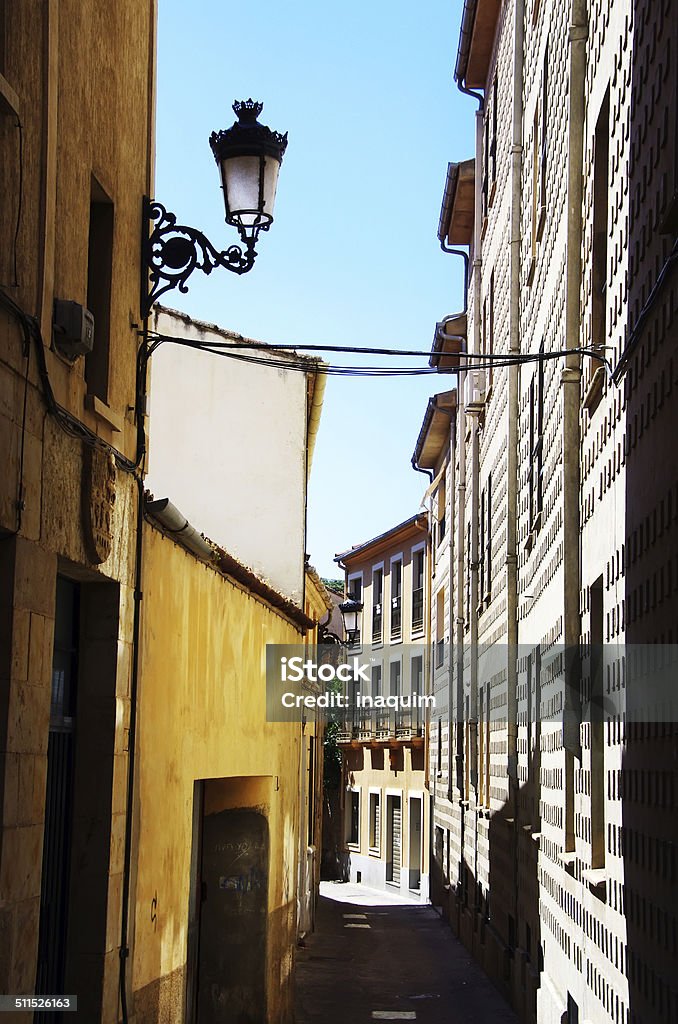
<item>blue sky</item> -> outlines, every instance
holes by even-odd
[[[270,343],[357,345],[430,350],[435,322],[462,305],[461,260],[440,252],[437,227],[447,162],[472,156],[475,102],[459,93],[452,79],[463,0],[427,0],[419,5],[396,0],[346,0],[340,5],[260,0],[256,5],[219,0],[160,0],[159,23],[156,197],[182,221],[200,227],[219,248],[238,241],[234,230],[226,228],[218,174],[208,143],[209,134],[233,123],[232,100],[252,97],[265,103],[260,121],[290,136],[280,176],[274,226],[259,240],[257,264],[250,274],[240,278],[223,271],[192,277],[188,295],[168,293],[165,302],[199,318]],[[330,378],[310,483],[307,551],[321,575],[338,575],[333,554],[384,531],[416,512],[428,481],[411,469],[410,459],[430,394],[452,387],[451,378],[430,376],[391,380]]]

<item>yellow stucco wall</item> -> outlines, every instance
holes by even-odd
[[[282,616],[204,564],[150,526],[145,530],[141,680],[139,714],[138,822],[133,969],[133,984],[138,1024],[151,1019],[160,1007],[163,1020],[182,1020],[186,965],[194,780],[247,777],[259,779],[251,793],[242,788],[242,806],[262,806],[269,822],[270,840],[268,993],[270,1021],[290,1020],[291,980],[295,932],[301,726],[297,724],[268,724],[265,719],[265,645],[303,642],[298,630]]]

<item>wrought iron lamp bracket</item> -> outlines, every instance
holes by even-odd
[[[201,231],[186,225],[176,224],[176,215],[167,211],[163,205],[146,197],[144,201],[143,220],[141,283],[141,312],[143,319],[147,318],[153,305],[165,292],[177,288],[185,294],[188,290],[187,280],[196,268],[209,275],[218,266],[240,275],[252,269],[257,254],[254,247],[255,239],[243,239],[243,246],[233,245],[224,251],[218,251]],[[266,229],[269,225],[262,225],[261,229]]]

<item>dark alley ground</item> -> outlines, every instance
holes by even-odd
[[[515,1024],[516,1017],[464,948],[431,907],[414,904],[353,885],[337,883],[322,883],[315,933],[307,937],[305,947],[298,950],[297,971],[296,1024],[360,1024],[377,1020],[413,1020],[426,1024]]]

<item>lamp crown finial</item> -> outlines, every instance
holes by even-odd
[[[263,103],[250,99],[233,102],[232,108],[238,118],[239,122],[245,124],[254,124],[263,109]]]

